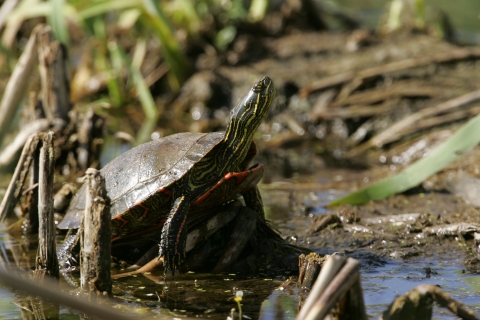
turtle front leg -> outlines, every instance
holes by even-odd
[[[262,220],[265,220],[265,215],[263,207],[263,204],[260,192],[257,186],[255,186],[250,189],[244,193],[242,195],[244,199],[246,206],[251,209],[257,212]]]
[[[169,214],[169,216],[164,225],[162,231],[160,245],[159,257],[164,256],[164,263],[165,273],[169,270],[174,274],[176,269],[179,270],[180,264],[184,262],[186,257],[186,244],[187,228],[186,221],[191,202],[186,199],[184,195],[176,199]]]

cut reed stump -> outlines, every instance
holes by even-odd
[[[360,282],[360,278],[359,269],[360,265],[359,260],[333,255],[328,257],[325,263],[322,263],[321,270],[307,298],[296,319],[303,320],[323,319],[328,315],[334,313],[337,319],[352,319],[365,320],[367,319]],[[315,255],[314,252],[308,256]]]
[[[98,170],[90,168],[86,171],[87,182],[86,205],[85,210],[84,219],[80,228],[80,240],[82,245],[80,255],[81,286],[83,291],[91,297],[95,296],[100,297],[105,296],[112,297],[111,266],[111,220],[109,206],[106,196],[105,181]]]
[[[57,261],[55,238],[56,233],[54,220],[53,203],[53,186],[55,161],[53,141],[54,137],[52,132],[43,135],[43,144],[40,151],[38,197],[39,229],[39,241],[38,252],[36,262],[36,274],[43,273],[52,277],[58,278],[59,274],[58,259]]]
[[[39,240],[34,279],[41,284],[46,276],[53,278],[58,279],[59,275],[59,268],[56,251],[55,237],[56,233],[54,220],[53,203],[53,188],[55,161],[54,148],[53,141],[54,137],[53,131],[46,134],[40,134],[42,139],[42,145],[39,156],[39,172],[38,195],[39,233]],[[59,306],[42,300],[37,298],[32,298],[31,302],[33,311],[37,319],[58,319],[59,315]]]

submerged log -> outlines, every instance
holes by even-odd
[[[222,255],[213,271],[216,272],[221,272],[228,269],[238,258],[256,228],[256,225],[258,213],[246,207],[241,207],[235,222],[235,226],[230,239]]]

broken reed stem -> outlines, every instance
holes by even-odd
[[[402,119],[375,136],[366,142],[349,151],[348,156],[355,156],[363,152],[372,147],[380,147],[397,139],[400,132],[409,128],[415,125],[420,121],[429,117],[431,117],[441,113],[448,112],[457,108],[480,100],[480,90],[476,90],[443,102],[435,106],[423,109]],[[418,130],[416,126],[414,130]]]
[[[112,288],[110,268],[111,266],[111,221],[110,212],[106,197],[105,185],[105,181],[98,170],[90,168],[86,170],[87,182],[86,202],[84,218],[80,232],[80,238],[82,246],[80,256],[81,286],[84,292],[91,296],[105,296],[112,297]]]
[[[334,305],[351,290],[360,290],[360,291],[348,294],[347,298],[347,304],[342,308],[345,313],[354,319],[367,320],[365,310],[362,293],[361,293],[359,269],[360,265],[357,260],[350,258],[346,259],[344,266],[345,257],[332,256],[328,260],[307,299],[297,318],[298,320],[323,319],[327,316]],[[354,298],[354,300],[349,300],[348,298]]]
[[[27,211],[24,215],[23,227],[23,231],[24,235],[31,234],[37,234],[39,231],[39,222],[40,218],[38,209],[39,197],[39,191],[38,187],[39,183],[40,165],[40,149],[36,148],[31,156],[33,157],[33,163],[30,167],[30,184],[28,192],[28,198]]]
[[[317,277],[322,269],[323,265],[325,263],[325,257],[322,257],[316,253],[312,252],[311,254],[305,255],[303,254],[299,256],[299,273],[298,282],[300,286],[304,289],[310,290],[313,286],[316,281]]]
[[[54,137],[53,131],[46,134],[39,134],[42,138],[42,146],[40,150],[39,161],[38,209],[39,219],[39,239],[35,270],[33,278],[42,284],[47,276],[58,279],[59,275],[59,268],[56,251],[55,237],[56,233],[54,220],[53,203],[53,188],[55,161],[53,141]],[[46,301],[42,301],[41,299],[32,297],[31,301],[33,312],[36,318],[58,319],[59,315],[59,306]]]
[[[81,296],[71,295],[63,291],[58,282],[46,278],[41,286],[37,281],[32,281],[21,275],[21,273],[10,269],[6,270],[0,264],[0,285],[8,287],[32,295],[44,297],[55,303],[60,304],[96,317],[99,319],[110,319],[121,320],[136,319],[125,313],[108,306],[100,305],[94,301],[89,301]]]
[[[0,205],[0,222],[4,221],[12,216],[14,207],[17,203],[20,196],[22,187],[27,176],[28,171],[33,159],[33,155],[36,148],[37,149],[40,138],[39,134],[34,134],[30,136],[25,145],[11,180],[6,192]]]
[[[3,149],[0,153],[0,170],[4,170],[14,163],[18,154],[19,150],[26,145],[29,138],[33,135],[40,132],[48,131],[51,122],[46,119],[39,119],[31,122],[23,126],[21,130],[16,134],[14,140],[6,146]],[[20,161],[17,163],[21,163]]]
[[[58,260],[57,261],[55,238],[56,233],[55,228],[53,206],[53,187],[55,162],[53,140],[54,138],[53,131],[43,135],[43,144],[40,150],[39,174],[38,197],[39,229],[39,243],[36,264],[36,271],[44,273],[58,279],[59,275]]]
[[[317,80],[299,90],[300,97],[306,98],[311,92],[343,84],[350,81],[357,82],[366,79],[389,73],[423,66],[432,63],[442,63],[476,57],[480,57],[480,49],[473,47],[475,48],[461,48],[455,49],[445,52],[437,53],[431,56],[411,58],[398,61],[394,61],[383,65],[373,67],[358,71],[350,71],[325,77]]]
[[[59,41],[55,40],[50,26],[43,25],[38,32],[38,46],[39,68],[41,87],[42,103],[47,118],[51,121],[57,117],[68,122],[68,113],[71,109],[70,94],[70,81],[67,51],[65,47]]]
[[[0,103],[0,146],[4,136],[8,131],[18,108],[20,101],[24,98],[33,69],[37,60],[37,34],[39,27],[36,27],[32,32],[23,52],[14,69],[5,89],[4,94]]]
[[[318,298],[343,266],[346,262],[346,258],[341,256],[331,255],[325,262],[321,267],[321,271],[316,278],[312,280],[314,283],[296,319],[304,319],[315,304]],[[306,259],[306,257],[300,257],[300,269],[299,282],[301,279],[301,284],[304,289],[305,285],[303,284],[307,267],[306,264],[310,259]]]

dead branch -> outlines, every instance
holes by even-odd
[[[351,150],[347,154],[348,157],[353,157],[363,152],[372,147],[380,147],[387,143],[394,141],[398,138],[399,132],[417,124],[417,122],[427,117],[452,110],[452,109],[480,100],[480,89],[444,102],[435,106],[423,109],[401,120],[364,143]]]
[[[406,59],[401,61],[397,61],[382,65],[356,72],[345,72],[320,79],[306,86],[299,91],[299,95],[305,99],[311,92],[324,89],[342,84],[353,80],[360,81],[364,79],[375,77],[384,74],[423,66],[432,63],[443,63],[458,60],[463,60],[469,58],[476,58],[480,57],[480,48],[472,47],[474,48],[466,48],[454,49],[448,52],[440,53],[427,57]]]

